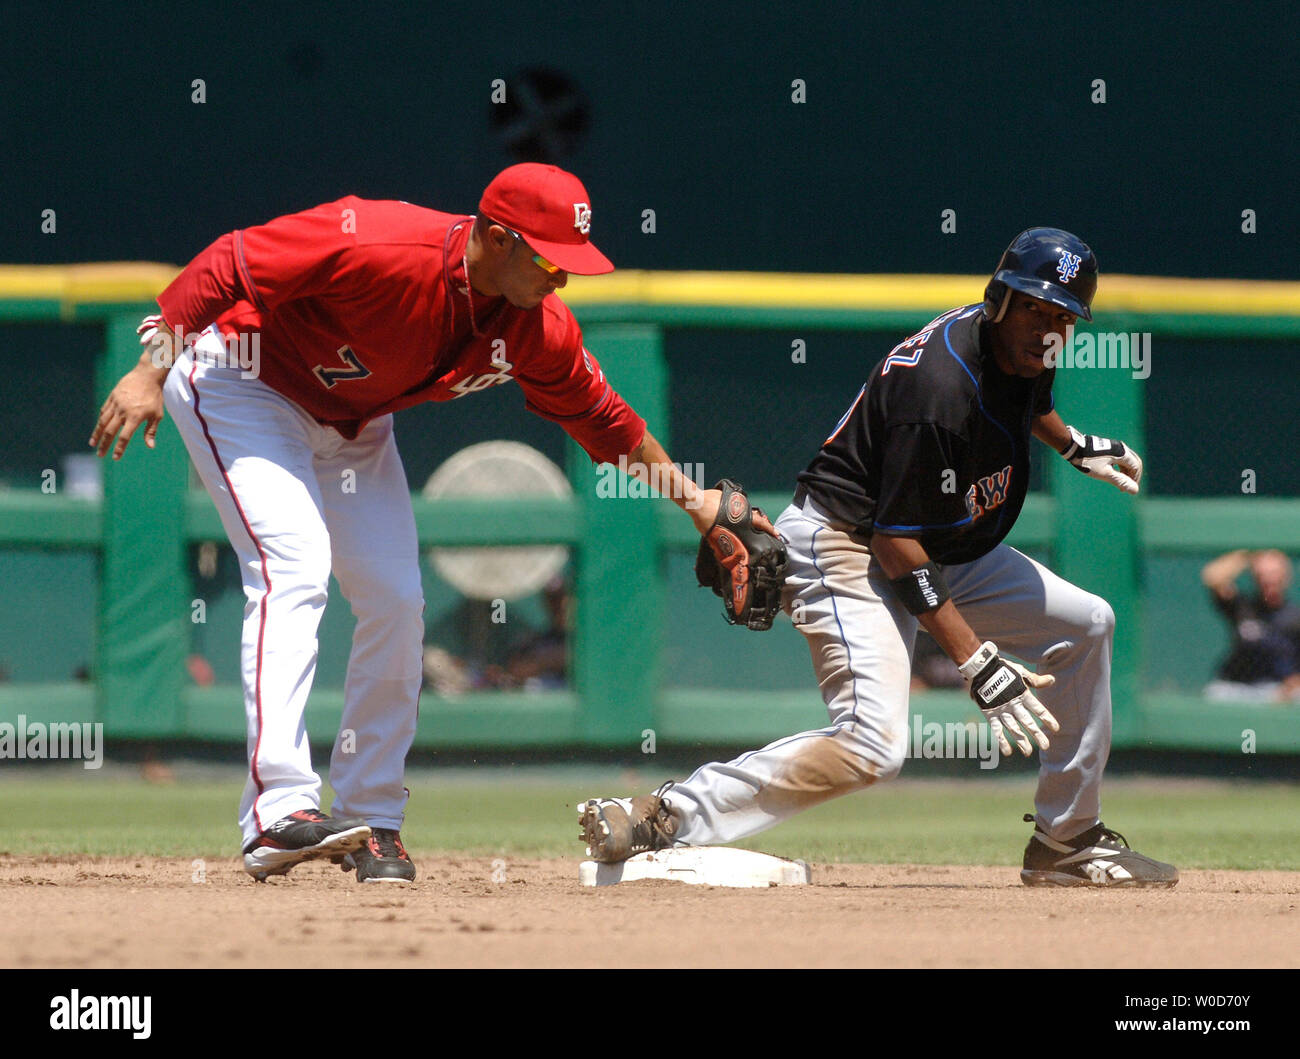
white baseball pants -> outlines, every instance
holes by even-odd
[[[239,366],[223,366],[223,343],[210,328],[170,371],[164,390],[165,404],[218,511],[241,566],[245,597],[241,663],[246,714],[249,769],[238,818],[245,844],[274,821],[296,810],[319,807],[321,781],[311,766],[304,711],[316,667],[318,626],[325,606],[331,569],[357,621],[345,684],[345,707],[329,768],[336,815],[361,815],[373,826],[400,829],[408,793],[403,784],[405,758],[414,736],[421,679],[423,601],[416,532],[406,479],[395,444],[391,415],[371,422],[350,442],[256,378],[243,378]]]
[[[816,804],[896,776],[907,753],[911,659],[918,623],[896,599],[883,570],[865,546],[810,504],[787,507],[775,525],[788,541],[790,567],[782,604],[809,643],[813,665],[831,723],[827,727],[791,736],[725,763],[707,763],[670,791],[667,801],[680,817],[678,840],[695,845],[726,843],[756,833]],[[1104,600],[1073,585],[1009,546],[1001,545],[974,562],[943,567],[953,600],[978,636],[1056,678],[1056,685],[1035,692],[1062,726],[1042,753],[1035,803],[1038,825],[1062,842],[1093,826],[1099,819],[1101,781],[1110,746],[1111,710],[1109,680],[1114,613]]]

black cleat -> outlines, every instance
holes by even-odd
[[[1027,886],[1078,886],[1144,888],[1173,888],[1180,878],[1176,868],[1134,852],[1122,835],[1099,823],[1066,843],[1052,839],[1036,827],[1025,850],[1021,880]],[[1024,822],[1035,822],[1033,814],[1025,814]]]
[[[344,871],[356,870],[358,883],[384,882],[414,882],[417,871],[402,844],[399,831],[376,827],[368,841],[341,861]]]
[[[243,849],[244,869],[259,882],[264,882],[268,876],[286,874],[293,866],[306,860],[335,857],[359,848],[370,836],[371,830],[364,820],[358,817],[331,818],[315,809],[297,811],[271,824],[259,837]]]

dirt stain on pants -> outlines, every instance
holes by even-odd
[[[805,810],[823,802],[864,788],[877,781],[880,768],[862,755],[860,746],[852,741],[844,731],[823,738],[807,740],[758,793],[757,804],[764,811],[776,815]]]

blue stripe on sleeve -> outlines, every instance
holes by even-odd
[[[954,528],[962,526],[973,521],[969,515],[955,523],[926,525],[884,525],[877,523],[873,523],[873,529],[884,532],[893,531],[907,531],[912,532]]]

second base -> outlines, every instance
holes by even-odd
[[[811,880],[808,865],[802,861],[792,861],[757,852],[727,847],[691,847],[687,846],[640,854],[620,863],[610,864],[584,860],[580,866],[579,879],[582,886],[605,886],[627,881],[662,879],[700,885],[749,888],[808,884]]]

